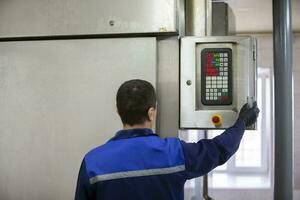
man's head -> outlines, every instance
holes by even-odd
[[[156,105],[156,96],[154,88],[149,82],[143,80],[135,79],[134,80],[130,80],[123,83],[118,90],[116,100],[118,112],[120,116],[123,123],[124,127],[129,126],[148,126],[150,129],[155,119]]]

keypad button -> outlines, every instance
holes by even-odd
[[[210,96],[210,93],[206,93],[206,97]]]
[[[206,93],[207,93],[211,90],[208,89],[206,89]]]
[[[220,57],[223,57],[225,55],[222,53],[220,53]]]
[[[212,83],[211,81],[206,81],[207,86],[208,85]]]
[[[219,89],[214,89],[214,92],[217,92],[218,90]]]
[[[206,95],[206,100],[209,100],[211,98],[207,96]]]
[[[216,85],[212,85],[212,88],[216,88]]]
[[[214,89],[210,89],[210,92],[214,92]]]
[[[206,88],[211,88],[211,85],[206,85]]]
[[[228,71],[228,67],[224,67],[224,71]]]
[[[220,63],[220,67],[223,67],[223,63]]]
[[[228,80],[228,77],[223,77],[223,80]]]
[[[212,80],[216,80],[216,77],[214,76],[213,75]]]
[[[223,77],[219,76],[218,75],[217,80],[222,80],[222,78]]]
[[[207,81],[211,80],[211,76],[207,76],[206,79]]]
[[[228,88],[228,86],[227,85],[223,85],[223,88]]]
[[[223,67],[220,67],[219,70],[222,71],[223,71]]]
[[[222,83],[221,79],[220,81],[217,81],[217,84],[222,84]]]
[[[224,61],[223,58],[220,58],[220,62],[223,62]]]
[[[216,95],[214,98],[214,100],[217,100],[218,99]]]
[[[222,85],[217,85],[217,88],[222,88]]]
[[[224,66],[228,66],[228,63],[226,62],[225,61]]]
[[[219,96],[223,95],[219,92],[218,95]]]
[[[216,84],[217,81],[215,80],[211,82],[213,85]]]
[[[214,93],[214,96],[217,96],[217,93]]]
[[[228,89],[222,89],[222,92],[228,92]]]
[[[228,76],[228,72],[224,72],[224,76]]]
[[[224,62],[228,62],[228,58],[224,58]]]
[[[224,57],[228,57],[228,53],[224,53],[224,55],[223,53]]]
[[[223,72],[220,72],[220,76],[223,76]]]

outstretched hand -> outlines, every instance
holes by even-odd
[[[258,107],[257,108],[257,103],[256,100],[251,108],[248,103],[244,104],[240,111],[238,119],[242,120],[245,123],[246,127],[253,125],[256,121],[260,111]]]

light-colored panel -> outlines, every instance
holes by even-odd
[[[176,0],[111,0],[49,0],[45,1],[37,0],[0,0],[0,37],[31,36],[63,35],[86,34],[100,34],[123,33],[133,33],[158,32],[162,31],[177,32],[177,20],[181,20],[180,16],[177,18],[177,4]]]
[[[169,39],[158,40],[158,63],[157,86],[158,110],[157,125],[157,129],[159,134],[163,137],[178,137],[179,119],[179,41],[177,37],[167,38]]]
[[[239,33],[245,33],[266,32],[271,32],[273,27],[272,16],[272,0],[250,0],[252,1],[244,0],[225,0],[229,6],[229,23],[230,25],[229,30],[232,34]],[[294,31],[300,31],[300,0],[292,0],[292,21],[293,25],[292,26]]]
[[[300,190],[295,190],[294,193],[294,197],[293,195],[294,200],[300,200]]]
[[[121,128],[121,122],[116,112],[115,101],[115,95],[120,84],[129,79],[136,78],[146,79],[156,85],[156,38],[133,38],[131,39],[112,39],[41,41],[15,42],[0,42],[0,172],[0,199],[36,200],[47,199],[59,200],[73,199],[78,170],[84,154],[90,149],[103,143],[114,135],[117,130]]]
[[[294,48],[293,57],[294,87],[294,179],[295,189],[300,190],[300,145],[298,141],[300,141],[300,122],[299,124],[300,116],[300,56],[299,58],[300,52],[300,35],[298,35],[294,37],[293,46]]]
[[[267,35],[263,35],[255,36],[253,37],[257,38],[257,50],[258,48],[257,57],[257,65],[260,69],[260,67],[267,68],[273,68],[273,38],[269,34]]]

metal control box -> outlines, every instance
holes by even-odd
[[[236,120],[240,109],[247,101],[250,105],[255,100],[256,88],[256,40],[250,37],[235,37],[228,36],[224,37],[186,37],[181,39],[181,54],[180,77],[180,128],[185,129],[222,129],[230,127]],[[254,127],[249,128],[254,130]]]

